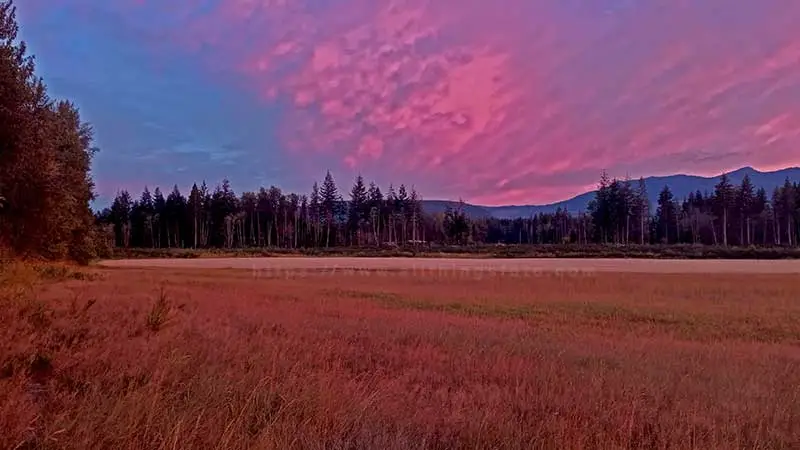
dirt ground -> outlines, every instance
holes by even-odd
[[[370,258],[348,257],[260,257],[254,258],[146,259],[114,260],[103,261],[99,265],[107,267],[156,268],[250,269],[262,271],[279,270],[404,270],[432,272],[465,271],[510,272],[610,272],[633,273],[725,273],[800,274],[800,260],[683,260],[629,259],[487,259],[451,258]]]

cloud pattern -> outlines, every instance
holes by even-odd
[[[220,87],[235,80],[266,105],[279,106],[277,138],[296,170],[317,178],[326,167],[343,176],[358,172],[375,179],[414,184],[426,197],[463,198],[477,203],[494,204],[556,201],[594,185],[602,169],[620,177],[688,172],[709,175],[746,165],[769,169],[800,163],[800,3],[792,0],[594,0],[305,0],[129,0],[107,9],[146,29],[153,53],[178,52],[196,59],[198,69],[215,75]],[[92,7],[101,0],[60,0],[68,8]]]

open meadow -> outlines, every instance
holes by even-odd
[[[800,283],[795,272],[773,273],[753,265],[755,273],[686,267],[689,273],[622,270],[571,271],[411,270],[407,268],[255,267],[233,268],[146,267],[44,268],[16,265],[2,271],[0,355],[0,448],[95,449],[365,449],[593,449],[788,449],[800,446]]]

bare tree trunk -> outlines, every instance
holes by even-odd
[[[326,238],[325,245],[326,249],[329,245],[330,239],[330,219],[329,217],[327,221],[326,219]]]
[[[746,221],[746,236],[747,234],[746,241],[746,246],[750,246],[752,242],[751,233],[751,222],[750,217],[747,217],[745,223]]]
[[[288,216],[285,211],[284,213],[283,233],[284,245],[285,247],[289,247],[289,243],[287,237],[286,239],[286,235],[288,228]]]
[[[299,211],[295,209],[294,221],[293,225],[294,235],[294,241],[293,248],[297,248],[298,246],[298,239],[299,229],[298,225],[299,219]]]
[[[625,241],[625,245],[629,245],[630,235],[630,214],[626,214],[626,222]]]
[[[263,247],[264,241],[262,232],[261,228],[260,211],[256,211],[256,217],[257,237],[258,247]]]
[[[130,222],[126,222],[128,223],[123,224],[122,228],[123,246],[128,249],[130,242],[131,226]]]
[[[255,218],[253,214],[251,213],[252,214],[248,214],[249,218],[249,229],[248,246],[252,247],[256,245],[255,224],[254,222]]]
[[[380,218],[379,214],[375,214],[374,213],[372,222],[373,228],[373,233],[376,247],[380,245],[379,240]]]
[[[727,208],[723,208],[723,227],[722,231],[723,237],[723,244],[726,248],[728,246],[727,231]]]
[[[749,237],[747,233],[748,233],[747,224],[747,218],[743,217],[740,220],[740,238],[739,245],[742,246],[748,246],[747,242]]]
[[[712,218],[711,225],[712,234],[713,238],[713,242],[715,246],[718,245],[718,240],[716,230],[716,226],[714,218],[713,220]]]
[[[643,211],[642,211],[640,215],[640,245],[644,245],[645,229],[645,219]]]

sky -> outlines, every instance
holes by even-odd
[[[603,170],[618,178],[689,173],[709,176],[746,166],[767,170],[800,165],[800,4],[792,0],[303,0],[17,0],[22,39],[26,40],[53,97],[72,99],[94,128],[99,152],[92,167],[101,203],[123,188],[139,194],[145,185],[169,191],[176,182],[182,190],[205,179],[212,186],[227,178],[237,192],[273,185],[303,193],[329,169],[344,192],[358,173],[386,188],[389,183],[413,186],[427,199],[458,199],[486,205],[547,203],[571,197],[595,186]]]

